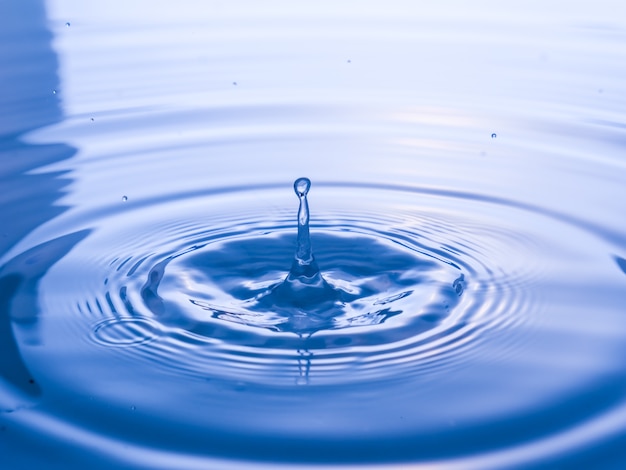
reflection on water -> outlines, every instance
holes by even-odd
[[[626,274],[626,261],[624,258],[617,256],[615,256],[615,260],[618,266],[621,270],[623,272]]]
[[[42,2],[29,0],[22,2],[3,2],[0,6],[0,14],[5,23],[1,35],[3,45],[0,49],[0,85],[4,91],[0,97],[0,154],[3,162],[0,171],[2,186],[0,197],[0,216],[2,223],[0,242],[0,253],[4,254],[28,233],[46,221],[60,214],[64,208],[54,205],[68,181],[59,174],[30,174],[29,171],[42,165],[71,157],[75,153],[71,147],[61,144],[31,145],[23,142],[22,134],[36,128],[58,122],[62,117],[57,97],[51,92],[58,87],[57,61],[50,44],[52,36],[46,29],[46,17]],[[0,376],[28,395],[39,395],[42,391],[21,357],[19,345],[13,333],[12,322],[34,328],[37,309],[36,284],[54,262],[68,251],[71,246],[66,246],[59,252],[52,249],[53,242],[47,242],[12,259],[0,267],[0,342],[2,349],[0,360]],[[30,304],[16,304],[15,299],[21,290],[23,299],[30,299]],[[69,241],[74,237],[62,237]],[[75,237],[70,243],[76,243]]]
[[[22,280],[18,274],[0,277],[0,292],[2,292],[0,299],[0,339],[2,340],[3,352],[0,362],[0,373],[5,380],[29,394],[38,395],[40,390],[29,372],[27,367],[21,357],[18,346],[14,337],[11,325],[10,308],[11,299],[12,299],[20,285]]]
[[[291,468],[300,466],[472,468],[549,467],[621,468],[625,462],[624,321],[626,263],[623,197],[626,87],[624,83],[626,7],[607,0],[594,5],[530,2],[502,5],[486,0],[470,5],[455,1],[425,6],[402,0],[378,4],[358,2],[185,2],[183,6],[139,0],[98,3],[73,0],[25,1],[0,4],[4,25],[0,53],[0,154],[0,436],[2,459],[14,468]],[[315,183],[309,194],[306,179],[297,180],[298,216],[290,183],[305,174]]]

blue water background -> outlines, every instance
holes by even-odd
[[[610,0],[588,5],[559,2],[441,2],[434,6],[409,2],[200,2],[1,1],[0,66],[0,451],[7,468],[268,468],[306,466],[432,468],[622,468],[626,462],[626,323],[626,230],[624,226],[626,115],[626,7]],[[312,238],[322,271],[331,281],[381,292],[338,314],[292,315],[248,306],[246,298],[283,278],[291,263],[297,203],[290,185],[299,176],[311,177]]]

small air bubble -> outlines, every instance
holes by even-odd
[[[66,22],[65,25],[66,27],[70,27],[71,26],[70,22]]]
[[[497,135],[496,133],[492,133],[491,136],[492,139],[494,139],[498,136]]]
[[[125,194],[122,198],[122,201],[125,202],[129,199],[128,198]]]

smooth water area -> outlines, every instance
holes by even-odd
[[[626,151],[626,7],[619,3],[446,1],[431,5],[399,0],[383,2],[119,1],[25,0],[0,3],[0,189],[0,468],[160,468],[164,469],[367,468],[623,468],[626,463]]]

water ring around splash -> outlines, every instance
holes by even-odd
[[[429,340],[426,332],[431,331],[435,337],[445,336],[449,331],[444,324],[459,301],[466,284],[462,269],[453,260],[428,252],[418,244],[380,237],[375,232],[331,229],[314,237],[324,272],[320,271],[309,232],[308,179],[302,178],[295,182],[294,189],[299,199],[296,238],[291,226],[282,227],[272,233],[232,232],[227,228],[217,239],[200,240],[164,257],[150,268],[141,287],[120,286],[127,312],[139,310],[128,296],[129,291],[140,291],[140,307],[146,308],[161,325],[169,329],[184,328],[180,341],[210,345],[219,342],[224,353],[228,351],[230,361],[212,373],[238,378],[242,366],[251,367],[237,349],[249,348],[253,357],[270,351],[287,364],[273,363],[268,370],[259,364],[252,369],[247,377],[276,382],[277,377],[284,374],[288,384],[293,382],[294,353],[298,354],[299,371],[297,381],[309,382],[311,357],[336,355],[334,367],[319,372],[316,381],[331,383],[336,380],[337,367],[353,368],[354,359],[351,354],[343,358],[346,348],[361,348],[372,360],[371,347],[389,348],[394,361],[401,355],[414,354],[413,347],[428,349]],[[136,274],[137,267],[124,258],[123,264]],[[352,380],[359,380],[360,372],[353,369]],[[345,335],[346,328],[358,329],[357,333]],[[290,269],[286,270],[290,256],[293,260]],[[300,363],[304,361],[307,365],[303,370]],[[197,372],[204,372],[204,363]]]
[[[177,306],[167,302],[158,293],[162,283],[165,292],[190,291],[189,302],[203,310],[192,314],[197,324],[191,330],[207,337],[228,336],[228,331],[218,333],[216,325],[202,320],[210,318],[297,334],[299,342],[305,334],[308,340],[316,332],[315,344],[325,339],[323,331],[379,324],[392,317],[400,314],[412,304],[411,323],[405,320],[394,329],[396,336],[409,337],[438,324],[463,291],[464,277],[459,268],[443,261],[437,266],[435,258],[421,255],[411,249],[399,250],[372,237],[336,234],[320,236],[317,241],[323,249],[324,265],[333,267],[326,277],[321,273],[313,252],[309,229],[309,213],[307,195],[311,182],[301,177],[293,185],[300,202],[298,212],[296,245],[291,270],[284,276],[284,260],[292,245],[293,236],[288,234],[273,236],[227,239],[172,255],[152,269],[142,290],[143,301],[156,315],[170,318],[175,322],[188,315],[189,305],[186,301]],[[198,289],[191,291],[179,282],[185,276],[194,278]],[[437,275],[449,278],[446,283],[434,286]],[[164,272],[170,264],[177,265],[168,277]],[[338,341],[344,345],[352,343],[351,338],[343,337]],[[402,305],[403,298],[415,296],[408,305]],[[246,337],[244,344],[253,344],[255,339]],[[337,339],[333,338],[322,348],[327,349]],[[355,343],[363,340],[367,334],[363,332]],[[393,338],[385,337],[383,342],[394,342]],[[430,299],[435,294],[437,301]],[[450,272],[441,273],[445,268]]]
[[[69,253],[64,235],[47,242],[46,252],[59,255],[40,278],[36,300],[28,289],[16,293],[23,321],[15,323],[29,369],[45,393],[38,407],[25,415],[25,426],[33,426],[39,413],[97,433],[173,455],[181,453],[263,461],[279,455],[284,462],[386,462],[449,458],[450,447],[461,455],[496,452],[537,435],[528,425],[528,417],[541,412],[546,418],[544,434],[550,435],[603,411],[592,407],[566,417],[555,400],[576,401],[592,393],[588,385],[604,373],[583,360],[587,355],[614,357],[611,343],[581,343],[576,318],[587,311],[584,299],[568,302],[555,282],[564,263],[550,263],[550,256],[570,260],[569,269],[575,269],[578,259],[568,257],[575,249],[590,271],[606,268],[589,264],[584,248],[600,243],[596,234],[556,216],[481,197],[419,189],[317,183],[312,218],[308,210],[308,180],[299,179],[294,186],[300,204],[296,223],[283,185],[210,191],[162,201],[130,201],[81,232]],[[566,324],[560,343],[579,370],[576,376],[567,372],[550,336]],[[43,260],[36,245],[6,265],[17,269]],[[565,232],[576,234],[569,240],[552,239],[549,234]],[[488,422],[491,440],[481,440],[479,429]],[[47,313],[24,319],[29,309]],[[529,367],[540,380],[528,381]],[[165,221],[160,213],[178,215]],[[613,258],[606,265],[616,270]]]

